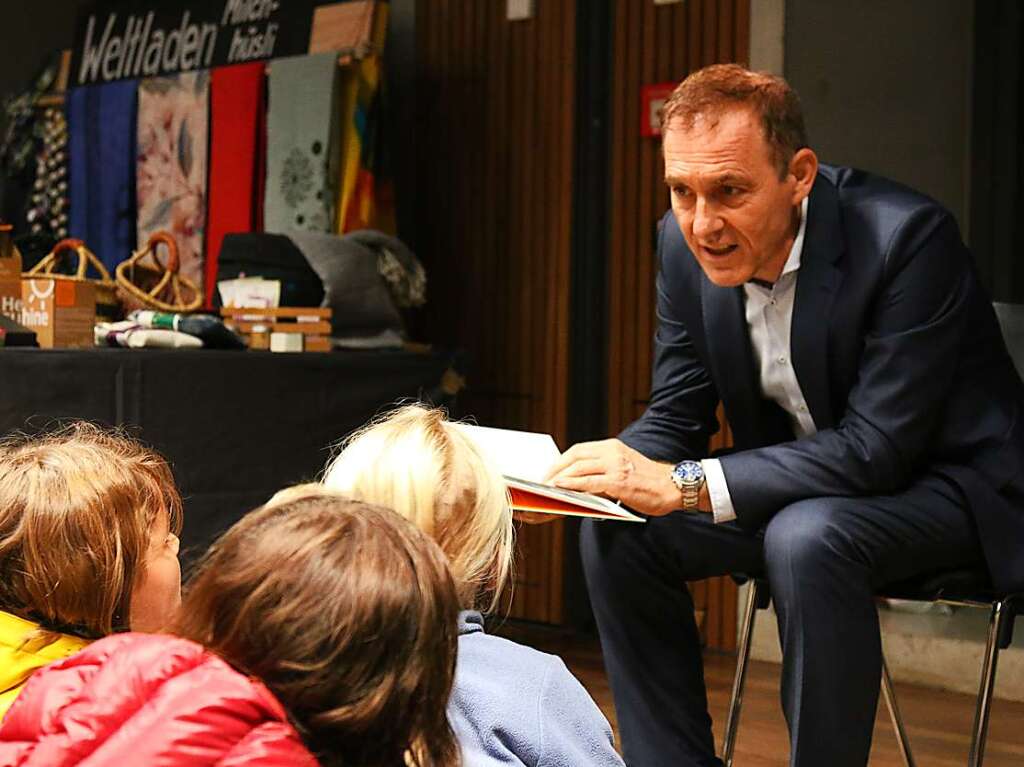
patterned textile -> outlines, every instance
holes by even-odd
[[[375,11],[370,52],[365,58],[354,62],[342,72],[341,102],[341,171],[338,209],[335,228],[338,233],[370,228],[395,233],[393,193],[390,182],[383,170],[383,122],[381,115],[382,55],[385,43],[389,9],[388,3],[373,3]]]
[[[204,235],[207,204],[207,161],[209,72],[201,71],[147,79],[139,82],[137,185],[138,213],[138,248],[143,248],[152,233],[163,230],[170,232],[177,242],[181,273],[201,287],[203,283]]]
[[[224,234],[261,231],[262,223],[266,105],[264,96],[265,66],[263,62],[252,63],[213,69],[211,77],[209,215],[206,234],[205,290],[207,306],[211,305],[215,289],[219,255]]]
[[[336,52],[278,59],[270,65],[267,128],[267,176],[264,207],[265,231],[279,234],[293,229],[328,232],[333,228],[339,133],[337,129],[338,66]]]
[[[68,237],[68,200],[67,125],[63,110],[48,108],[45,112],[38,130],[40,134],[40,146],[36,156],[36,174],[30,206],[25,217],[32,235],[49,236],[56,241]]]
[[[39,160],[44,152],[51,161],[56,153],[51,151],[55,122],[63,122],[63,110],[48,108],[45,113],[40,111],[40,99],[50,99],[57,87],[61,58],[59,52],[49,56],[47,61],[26,90],[3,97],[0,102],[0,218],[10,224],[19,232],[38,227],[35,239],[53,241],[49,228],[54,211],[49,210],[49,195],[39,195],[40,175],[46,175],[50,167]],[[62,213],[56,212],[57,219]]]
[[[74,88],[69,91],[66,104],[69,133],[70,189],[69,235],[84,241],[89,249],[98,256],[111,273],[119,262],[130,256],[136,245],[136,210],[135,179],[137,80],[125,80],[111,83]]]

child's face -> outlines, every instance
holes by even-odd
[[[130,630],[142,632],[155,632],[164,628],[171,620],[181,601],[181,586],[180,565],[178,559],[179,540],[169,529],[168,515],[162,512],[157,518],[152,530],[143,573],[134,586],[130,602]]]

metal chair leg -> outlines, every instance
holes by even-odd
[[[912,754],[909,741],[904,726],[886,660],[883,653],[882,658],[882,693],[890,715],[898,746],[905,767],[916,767]]]
[[[732,763],[750,652],[751,641],[759,599],[760,586],[757,580],[752,579],[749,584],[744,620],[741,632],[736,671],[732,690],[723,743],[723,760],[725,767],[732,767]]]
[[[968,767],[981,767],[983,759],[985,746],[999,650],[998,638],[1004,629],[1004,624],[1008,612],[1003,601],[993,603],[990,618],[990,626],[983,664],[975,718],[973,737],[968,760]]]

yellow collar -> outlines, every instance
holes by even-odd
[[[4,611],[0,611],[0,647],[6,647],[13,651],[26,653],[38,656],[49,662],[64,658],[89,644],[89,640],[57,632],[43,633],[27,642],[25,640],[40,629],[39,625]]]

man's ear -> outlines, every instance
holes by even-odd
[[[816,155],[810,148],[804,147],[795,152],[789,163],[788,174],[794,179],[793,200],[794,205],[801,203],[809,194],[815,180],[818,168],[818,160]]]

